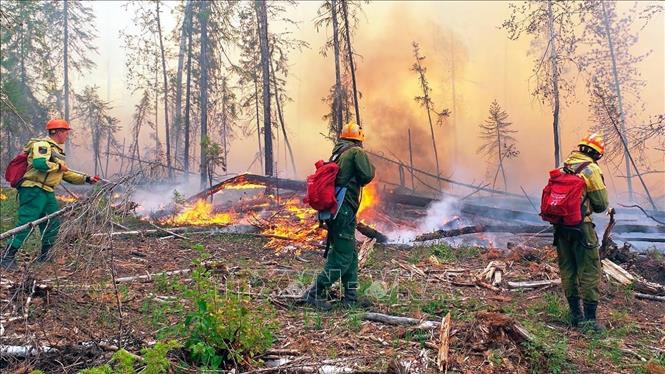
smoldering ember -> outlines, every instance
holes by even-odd
[[[665,373],[665,8],[662,2],[575,1],[461,2],[320,0],[314,1],[84,1],[0,1],[0,167],[6,176],[0,182],[0,372],[5,373],[449,373]]]

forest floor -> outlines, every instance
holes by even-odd
[[[365,320],[365,309],[343,309],[338,301],[329,313],[302,306],[291,296],[302,292],[324,265],[320,250],[299,250],[290,245],[275,249],[264,248],[268,239],[240,234],[189,234],[189,240],[148,236],[114,239],[112,249],[83,253],[73,244],[60,246],[51,262],[0,275],[3,315],[19,316],[8,323],[5,318],[0,344],[17,346],[36,345],[58,349],[21,358],[4,354],[0,358],[0,367],[4,373],[27,373],[38,369],[48,373],[73,373],[110,362],[119,345],[141,357],[141,349],[168,338],[183,342],[191,337],[174,328],[194,309],[192,291],[205,293],[215,289],[219,296],[240,300],[248,314],[235,314],[252,340],[240,343],[272,349],[252,352],[252,356],[225,361],[224,369],[239,372],[278,372],[265,366],[279,359],[286,363],[280,371],[318,372],[438,372],[436,361],[439,348],[439,329],[420,329],[410,326],[396,326]],[[604,334],[587,334],[569,327],[567,306],[559,285],[527,290],[493,290],[475,285],[474,278],[491,261],[503,261],[506,265],[503,282],[558,279],[555,251],[551,248],[503,250],[473,247],[453,248],[443,244],[405,246],[376,244],[360,272],[360,293],[373,303],[372,312],[439,322],[450,312],[451,322],[447,371],[469,373],[553,373],[562,372],[591,373],[662,373],[665,366],[665,310],[663,302],[636,300],[632,289],[602,279],[599,318],[608,328]],[[170,372],[200,372],[177,349],[166,357],[172,364]],[[513,323],[523,327],[532,337],[526,341],[517,340],[507,327]],[[202,273],[206,273],[209,289],[200,289]],[[145,276],[152,273],[186,270],[177,274]],[[35,254],[28,249],[21,254],[27,259]],[[138,279],[120,280],[131,276],[144,276]]]

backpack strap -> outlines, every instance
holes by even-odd
[[[570,169],[572,165],[566,164],[564,164],[563,171],[569,174],[573,174],[576,175],[582,172],[585,168],[589,166],[592,162],[586,161],[588,162],[583,162],[577,165],[578,166],[574,169]]]
[[[358,145],[354,144],[350,144],[343,147],[337,152],[332,154],[329,160],[329,162],[337,162],[342,155],[344,153],[352,148],[358,147]]]

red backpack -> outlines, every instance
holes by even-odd
[[[320,160],[315,163],[316,169],[315,173],[307,177],[307,194],[303,201],[308,204],[314,209],[320,212],[325,211],[330,211],[333,215],[336,213],[338,206],[336,199],[335,183],[336,177],[340,169],[337,162],[343,153],[349,149],[355,147],[355,145],[351,145],[341,149],[338,153],[334,154],[328,162]]]
[[[543,190],[541,202],[541,211],[540,215],[543,220],[555,224],[559,224],[569,226],[574,226],[582,223],[583,218],[582,207],[582,201],[586,188],[586,184],[583,178],[578,175],[585,168],[591,163],[585,162],[578,165],[576,169],[572,170],[566,164],[563,169],[555,169],[550,171],[550,177],[548,183]]]
[[[28,153],[24,152],[21,152],[13,159],[9,163],[5,172],[5,179],[10,183],[11,187],[16,188],[20,185],[26,172],[28,168]]]

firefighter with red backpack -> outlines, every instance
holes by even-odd
[[[347,307],[354,307],[358,301],[357,295],[358,281],[358,256],[355,237],[356,225],[356,216],[360,203],[362,187],[370,183],[374,177],[375,169],[362,147],[364,139],[364,134],[362,130],[357,124],[350,122],[343,126],[339,139],[333,149],[329,165],[336,164],[336,175],[334,182],[337,197],[336,204],[330,212],[319,212],[320,220],[325,220],[328,228],[328,240],[331,247],[323,270],[305,293],[304,302],[317,308],[325,310],[332,309],[326,298],[327,291],[334,282],[341,278],[344,290],[343,305]],[[308,178],[308,197],[313,197],[320,191],[309,191],[311,185],[317,186],[316,182],[311,184],[312,178]],[[321,168],[322,162],[318,162],[316,167],[323,171],[325,167]],[[321,218],[328,213],[332,213],[326,218]]]
[[[609,204],[607,191],[601,170],[597,162],[606,153],[603,138],[600,134],[591,134],[580,141],[577,151],[573,151],[564,163],[564,167],[550,171],[550,180],[543,193],[541,212],[543,219],[554,224],[554,244],[557,250],[559,267],[562,284],[570,309],[572,326],[598,332],[604,329],[597,319],[597,309],[599,298],[599,287],[601,267],[599,253],[599,242],[592,219],[592,213],[600,213],[606,210]],[[579,306],[582,300],[583,309]]]
[[[54,193],[56,187],[62,180],[74,184],[95,184],[101,179],[97,176],[93,177],[69,170],[65,161],[63,146],[69,135],[70,126],[64,119],[51,119],[46,126],[49,138],[32,138],[23,150],[10,164],[6,172],[6,177],[13,187],[17,188],[19,204],[17,227],[36,220],[60,209]],[[60,225],[58,218],[53,218],[39,225],[42,237],[42,245],[40,254],[37,258],[38,263],[48,260],[50,250],[56,240]],[[3,270],[12,270],[16,268],[15,256],[29,234],[29,229],[15,235],[1,255],[0,266]]]

